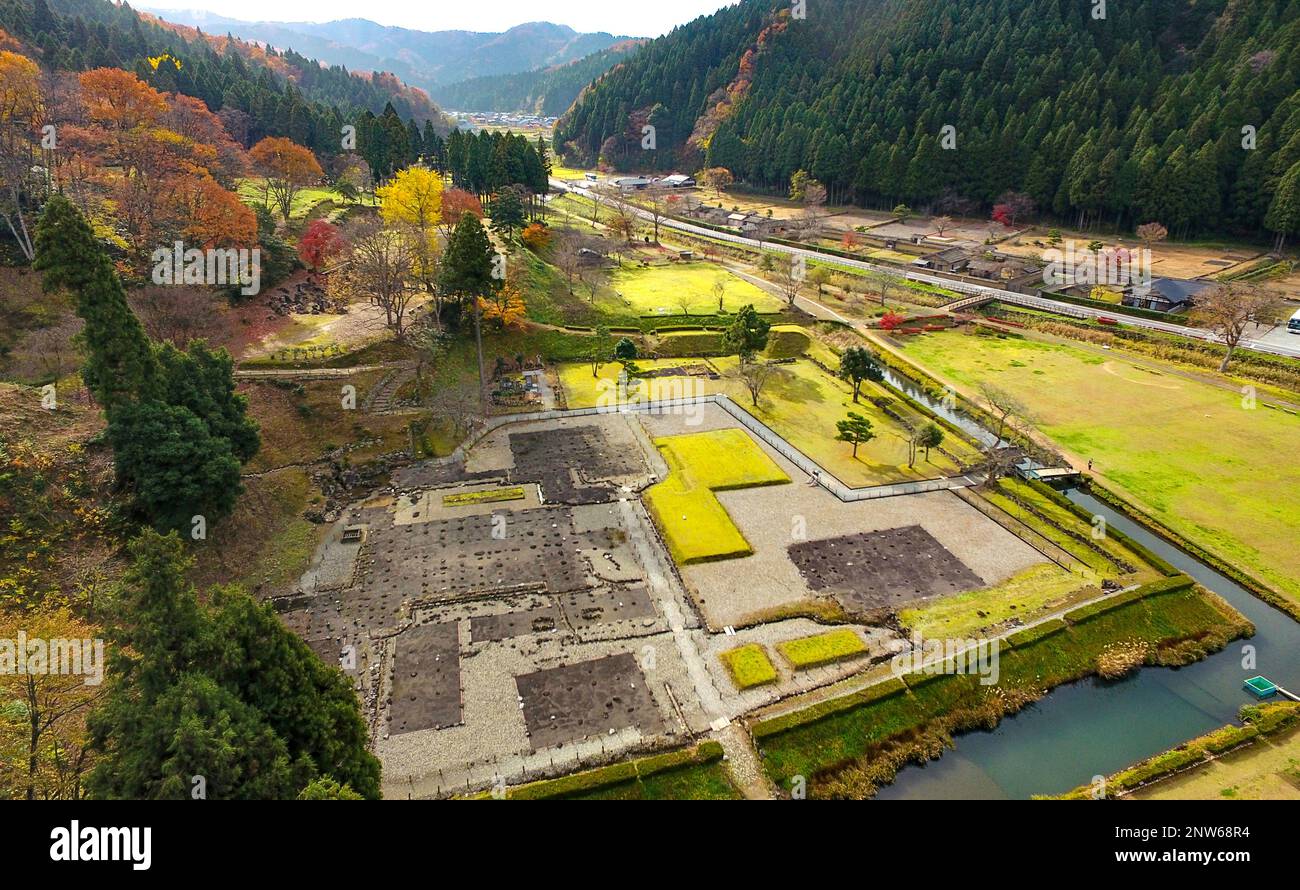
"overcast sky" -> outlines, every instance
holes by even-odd
[[[420,3],[413,0],[370,0],[364,4],[349,0],[150,0],[139,5],[156,9],[200,9],[229,18],[254,21],[292,22],[297,21],[322,22],[347,18],[364,18],[384,24],[428,31],[449,30],[501,31],[528,21],[548,21],[565,24],[583,32],[606,31],[616,35],[639,36],[660,36],[678,25],[736,2],[732,0],[651,0],[637,3],[626,0],[515,0],[434,0]]]

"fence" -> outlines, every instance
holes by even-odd
[[[847,486],[724,394],[626,403],[588,408],[558,409],[520,414],[495,416],[489,419],[472,441],[463,444],[444,461],[457,459],[491,432],[507,424],[535,422],[601,415],[635,413],[670,413],[676,409],[713,404],[722,409],[749,431],[810,477],[815,482],[843,502],[854,502],[896,496],[970,487],[976,483],[971,477],[964,476],[854,488]]]

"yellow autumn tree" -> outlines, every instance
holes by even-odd
[[[417,246],[415,274],[430,292],[437,277],[437,258],[439,253],[436,228],[441,218],[443,194],[443,180],[439,174],[422,166],[413,166],[400,171],[388,183],[375,190],[381,204],[381,216],[387,225],[410,229]]]
[[[0,652],[0,799],[77,799],[83,796],[82,780],[94,763],[85,719],[107,688],[103,675],[105,654],[101,630],[62,608],[39,608],[31,611],[0,611]]]
[[[25,56],[6,50],[0,50],[0,216],[28,260],[35,256],[27,221],[34,184],[32,171],[40,156],[36,140],[41,109],[40,72],[36,63]]]

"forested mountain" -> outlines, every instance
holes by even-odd
[[[176,92],[202,100],[212,112],[227,108],[248,116],[233,136],[247,147],[266,135],[285,136],[326,155],[339,152],[341,125],[356,122],[366,112],[380,116],[390,105],[395,116],[421,127],[429,120],[440,134],[450,130],[445,118],[423,91],[411,88],[390,75],[357,75],[341,67],[325,67],[296,53],[269,51],[245,42],[166,23],[102,0],[0,0],[0,27],[40,53],[39,62],[49,69],[77,72],[101,68],[125,68],[162,92]],[[172,59],[154,66],[151,59]]]
[[[1107,4],[1104,18],[1094,18],[1095,4],[1061,0],[819,0],[802,20],[792,18],[786,2],[747,0],[661,37],[603,78],[560,123],[555,141],[574,161],[602,161],[623,169],[724,166],[752,187],[784,190],[795,171],[806,170],[826,185],[833,200],[880,206],[988,206],[1006,189],[1027,192],[1044,212],[1073,223],[1162,221],[1174,233],[1296,231],[1300,216],[1300,0],[1142,0]],[[658,152],[640,151],[643,123],[657,126]],[[955,149],[944,149],[944,127],[955,127]]]
[[[583,89],[642,46],[644,41],[626,40],[574,62],[513,74],[477,77],[435,89],[433,97],[446,108],[468,111],[528,112],[548,116],[559,116],[571,106]]]
[[[360,18],[320,23],[298,22],[247,22],[193,10],[158,10],[158,15],[168,20],[300,52],[355,70],[387,70],[413,85],[428,89],[478,76],[506,75],[576,61],[625,39],[606,33],[580,33],[569,27],[546,22],[524,23],[500,33],[449,30],[432,32],[385,26]]]

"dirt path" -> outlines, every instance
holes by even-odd
[[[764,773],[756,750],[748,733],[741,725],[733,723],[713,735],[723,747],[731,777],[746,799],[765,800],[775,799],[771,786]]]

